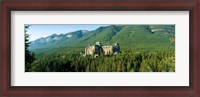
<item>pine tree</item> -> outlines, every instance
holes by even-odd
[[[30,26],[28,25],[25,26],[25,70],[26,72],[31,71],[31,64],[35,59],[34,55],[36,55],[34,53],[29,51],[28,47],[30,46],[29,37],[29,36],[26,32],[27,32],[27,28],[28,30]]]

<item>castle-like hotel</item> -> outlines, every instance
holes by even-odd
[[[120,52],[120,47],[118,43],[116,43],[112,45],[103,46],[100,42],[96,42],[95,45],[90,46],[92,45],[90,45],[85,48],[85,55],[95,55],[93,56],[98,55],[100,55],[98,54],[104,53],[104,55],[109,55],[116,54]]]

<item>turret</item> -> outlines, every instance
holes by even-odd
[[[113,53],[116,54],[120,52],[120,47],[118,43],[114,43],[116,44],[113,44]]]
[[[95,45],[97,45],[101,46],[101,43],[100,42],[96,42]]]

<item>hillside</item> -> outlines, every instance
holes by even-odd
[[[56,34],[51,35],[47,37],[43,37],[31,42],[29,49],[33,51],[40,52],[48,50],[52,51],[63,50],[68,50],[66,51],[75,50],[82,50],[89,44],[93,44],[97,41],[99,41],[104,45],[112,44],[118,42],[120,45],[122,50],[130,50],[135,49],[133,50],[154,49],[166,49],[170,48],[174,49],[174,44],[170,43],[170,38],[174,38],[175,36],[175,25],[109,25],[111,26],[106,26],[97,28],[97,29],[92,31],[82,30],[80,29],[76,31],[58,35]]]

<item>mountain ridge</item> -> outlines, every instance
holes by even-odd
[[[79,47],[77,46],[83,47],[87,46],[89,44],[93,44],[97,41],[99,41],[106,45],[107,44],[109,44],[117,42],[121,45],[125,47],[130,46],[136,46],[135,44],[140,44],[166,43],[170,43],[169,39],[175,37],[175,25],[111,25],[107,26],[103,26],[91,31],[85,30],[81,30],[73,31],[68,33],[62,34],[56,35],[58,34],[53,34],[49,36],[40,38],[35,40],[36,41],[32,41],[29,48],[32,50],[36,49],[55,48],[64,47],[62,48],[75,47]]]

